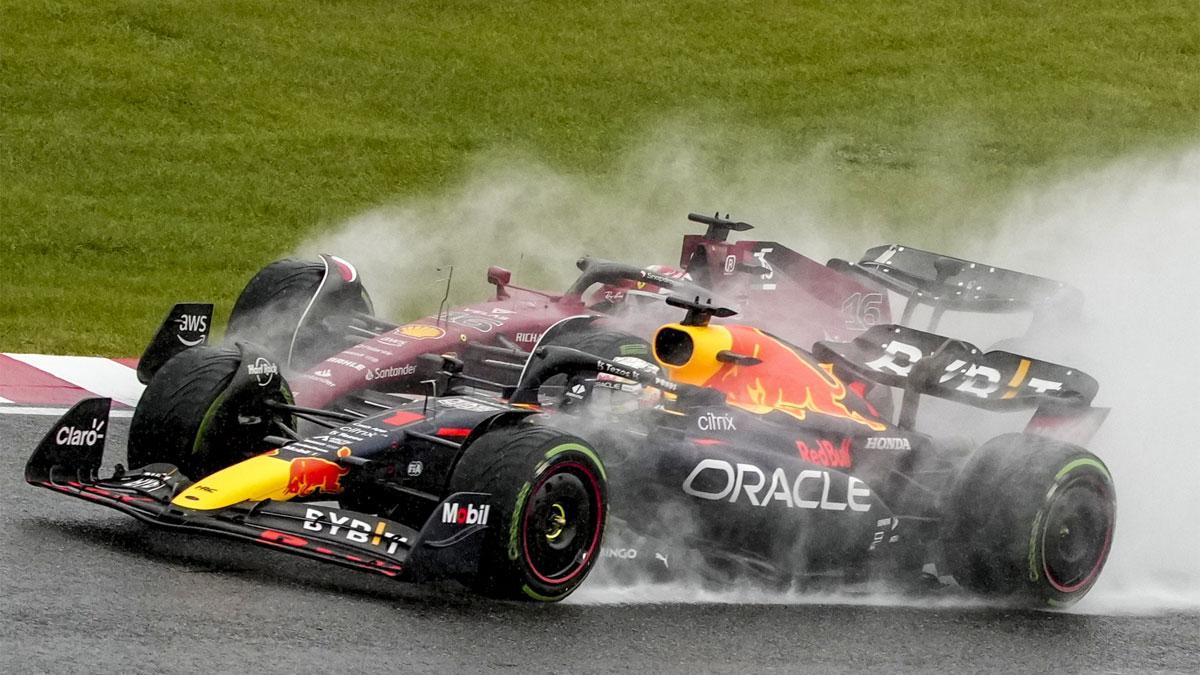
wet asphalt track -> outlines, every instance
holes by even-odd
[[[669,671],[674,672],[979,672],[1099,672],[1200,672],[1200,615],[1108,616],[1019,612],[982,608],[879,607],[834,605],[640,604],[584,604],[577,601],[550,606],[511,605],[405,585],[275,553],[196,536],[171,538],[112,511],[27,486],[21,477],[25,458],[53,420],[49,417],[0,417],[0,619],[0,672],[279,672],[440,672],[494,670],[553,672]],[[106,465],[119,455],[127,420],[115,420]]]

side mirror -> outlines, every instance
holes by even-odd
[[[717,353],[716,357],[718,361],[733,364],[739,366],[752,366],[761,364],[762,360],[756,357],[736,353],[729,350],[722,350]]]
[[[512,272],[506,269],[498,266],[490,266],[487,271],[487,282],[495,286],[497,299],[507,299],[509,296],[505,289],[511,280]]]

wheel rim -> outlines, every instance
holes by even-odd
[[[1094,478],[1086,477],[1072,481],[1058,490],[1049,508],[1042,533],[1042,552],[1043,570],[1048,581],[1058,591],[1068,593],[1080,589],[1095,579],[1106,557],[1110,545],[1114,522],[1114,509],[1107,486]]]
[[[526,563],[535,578],[544,583],[557,585],[571,581],[588,567],[598,545],[603,522],[604,506],[599,482],[592,470],[586,464],[571,461],[554,465],[539,478],[532,489],[524,513],[522,535]]]

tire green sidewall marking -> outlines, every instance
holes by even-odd
[[[201,443],[208,428],[214,419],[217,411],[225,401],[230,393],[227,387],[214,401],[205,413],[198,428],[192,444],[192,455],[195,456],[201,451]]]
[[[545,454],[545,458],[548,460],[558,455],[566,452],[575,451],[579,452],[590,458],[599,470],[602,478],[606,481],[607,479],[606,472],[603,464],[597,455],[589,448],[578,443],[564,443],[548,450]]]
[[[561,596],[549,596],[539,593],[526,584],[527,585],[523,585],[522,590],[526,595],[535,600],[545,602],[553,602],[559,600]]]
[[[1028,554],[1029,578],[1030,582],[1037,582],[1040,577],[1038,561],[1044,554],[1039,543],[1039,533],[1041,522],[1047,510],[1044,506],[1035,516],[1030,535]],[[1056,493],[1060,481],[1071,472],[1082,467],[1091,467],[1099,471],[1105,478],[1107,482],[1111,483],[1111,476],[1106,467],[1099,460],[1089,457],[1081,457],[1066,464],[1055,475],[1055,483],[1047,494],[1047,501]]]
[[[1039,510],[1035,516],[1031,530],[1028,551],[1029,581],[1033,582],[1037,582],[1040,576],[1039,567],[1037,563],[1039,556],[1039,532],[1045,508]]]
[[[515,561],[519,559],[520,555],[520,549],[518,545],[518,538],[521,516],[524,504],[532,487],[530,482],[525,482],[521,490],[519,490],[512,515],[510,519],[509,538],[507,553],[510,560]]]
[[[1082,466],[1090,466],[1100,471],[1108,482],[1112,482],[1111,476],[1107,468],[1099,460],[1088,457],[1084,457],[1072,461],[1067,464],[1056,474],[1055,479],[1057,481],[1070,472]]]

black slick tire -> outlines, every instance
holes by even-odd
[[[495,598],[548,602],[558,601],[570,594],[585,578],[598,557],[607,513],[607,485],[604,467],[594,450],[583,440],[552,428],[529,423],[490,430],[467,447],[454,470],[450,483],[450,492],[468,491],[490,493],[491,518],[484,536],[479,573],[473,581],[474,590]]]
[[[1083,597],[1096,581],[1110,551],[1116,516],[1115,492],[1111,475],[1102,461],[1084,448],[1028,434],[1008,434],[988,441],[967,461],[943,505],[944,517],[941,537],[946,565],[960,586],[981,595],[1007,598],[1021,606],[1066,608]]]
[[[295,369],[305,368],[342,349],[346,341],[342,333],[326,325],[323,320],[334,314],[355,312],[372,313],[370,300],[356,286],[330,296],[322,293],[321,302],[313,303],[326,274],[325,264],[319,260],[281,259],[264,267],[251,279],[237,299],[229,320],[226,341],[247,340],[263,347],[275,358]]]
[[[654,362],[649,343],[645,340],[631,334],[615,330],[600,329],[566,333],[545,344],[572,348],[610,360],[620,357],[629,357],[642,359],[653,366]]]
[[[239,410],[226,404],[228,389],[241,363],[241,351],[235,347],[201,346],[189,349],[174,356],[157,372],[143,393],[130,424],[127,461],[134,468],[160,462],[174,465],[187,477],[196,480],[270,448],[261,438],[272,432],[270,410]],[[247,414],[257,416],[258,423],[245,423]],[[288,396],[280,378],[280,396]]]

